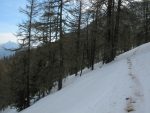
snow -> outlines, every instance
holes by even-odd
[[[100,64],[96,64],[94,72],[87,69],[83,70],[83,74],[80,78],[79,76],[75,77],[74,75],[70,76],[65,80],[64,84],[63,89],[59,91],[49,95],[39,101],[30,107],[22,111],[21,113],[125,113],[129,112],[136,113],[150,113],[150,75],[150,42],[118,56],[113,62],[103,65],[100,69]],[[1,112],[4,113],[13,113],[11,112]]]
[[[5,110],[4,111],[0,111],[0,113],[17,113],[16,110],[9,107]]]

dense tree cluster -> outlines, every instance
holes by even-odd
[[[114,60],[117,55],[126,51],[139,45],[150,41],[150,2],[147,0],[138,1],[130,0],[91,0],[87,1],[83,0],[28,0],[25,10],[24,8],[20,11],[25,14],[26,20],[19,25],[18,38],[19,38],[20,48],[16,50],[16,54],[8,58],[0,59],[0,109],[4,109],[8,106],[16,107],[20,111],[28,107],[41,98],[51,93],[51,92],[54,87],[60,90],[62,87],[63,79],[69,75],[73,74],[82,76],[82,70],[86,67],[92,70],[94,69],[94,64],[101,61],[104,63],[108,63]]]

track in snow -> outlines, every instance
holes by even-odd
[[[133,92],[133,95],[127,98],[126,99],[127,102],[126,109],[127,112],[133,112],[137,113],[136,111],[137,107],[140,108],[138,107],[143,107],[142,102],[143,104],[144,98],[143,89],[141,84],[138,78],[137,79],[135,72],[134,74],[132,59],[130,58],[132,58],[136,55],[136,51],[135,51],[132,56],[127,58],[127,63],[129,72],[128,75],[132,78],[130,79],[134,82],[133,83],[131,87]],[[143,113],[145,112],[143,111],[142,111]]]

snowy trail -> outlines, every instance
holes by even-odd
[[[63,89],[57,92],[47,96],[36,103],[30,107],[19,113],[130,113],[150,113],[150,43],[148,43],[118,56],[114,61],[110,63],[105,65],[101,68],[97,65],[94,71],[84,70],[84,74],[80,77],[71,76],[66,79],[66,84]],[[9,112],[1,112],[4,113],[11,113]]]
[[[135,51],[132,56],[133,57],[128,57],[127,60],[127,62],[129,73],[128,75],[130,76],[132,81],[133,81],[133,83],[131,87],[133,92],[133,94],[129,97],[127,98],[129,99],[127,103],[127,108],[126,108],[128,112],[142,113],[146,113],[143,111],[145,109],[142,109],[142,112],[141,109],[142,108],[144,107],[143,103],[144,99],[143,88],[139,80],[133,70],[133,65],[132,60],[136,54],[136,51]],[[138,109],[140,110],[137,110]]]
[[[97,113],[101,112],[108,113],[126,113],[124,107],[126,104],[125,98],[129,95],[130,95],[130,84],[127,82],[130,81],[130,77],[126,75],[128,75],[128,69],[126,64],[126,60],[122,60],[122,61],[110,63],[109,65],[105,65],[101,68],[102,69],[98,68],[82,76],[75,82],[67,86],[60,91],[46,97],[41,100],[29,108],[21,112],[22,113]],[[116,67],[116,69],[115,69],[111,67]]]
[[[140,98],[140,100],[143,100],[142,95],[143,97],[143,88],[138,78],[137,77],[136,71],[135,73],[133,69],[134,69],[134,67],[132,61],[135,57],[136,56],[136,52],[138,51],[135,51],[132,56],[133,57],[128,57],[127,60],[128,67],[129,71],[129,75],[131,78],[133,82],[133,86],[134,94],[135,96]]]
[[[135,67],[133,67],[133,71],[134,71],[136,75],[136,79],[137,77],[139,84],[140,82],[141,89],[141,93],[137,93],[139,92],[137,90],[136,97],[137,97],[141,98],[141,102],[140,100],[141,104],[139,106],[141,105],[140,109],[137,110],[142,112],[136,112],[139,113],[150,113],[150,89],[149,85],[150,87],[150,65],[149,67],[150,62],[149,57],[150,59],[150,52],[144,54],[143,54],[142,54],[135,57],[132,62]]]

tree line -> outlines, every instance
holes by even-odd
[[[63,84],[63,79],[68,76],[74,74],[77,76],[82,76],[82,70],[86,67],[94,71],[94,64],[98,62],[108,63],[114,60],[116,56],[142,44],[150,41],[150,2],[147,0],[138,1],[130,0],[91,0],[87,1],[81,0],[28,0],[25,8],[20,10],[21,13],[25,14],[25,20],[18,25],[18,30],[17,34],[18,38],[18,43],[20,44],[20,48],[16,50],[15,55],[1,59],[0,62],[0,109],[5,109],[8,105],[16,108],[20,111],[28,107],[38,100],[51,93],[54,87],[61,91]]]

